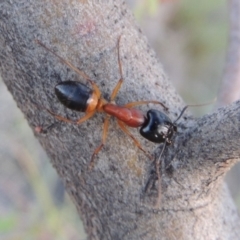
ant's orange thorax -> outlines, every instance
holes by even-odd
[[[103,106],[103,110],[110,115],[115,117],[130,127],[136,128],[142,126],[145,121],[145,117],[143,113],[139,110],[134,108],[127,108],[123,106],[119,106],[114,104],[108,103]]]

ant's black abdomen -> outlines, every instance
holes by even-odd
[[[171,120],[167,115],[162,112],[157,110],[152,109],[147,112],[147,117],[145,122],[141,128],[140,130],[140,134],[145,138],[155,143],[162,143],[167,142],[165,143],[170,144],[174,132],[177,131],[177,127],[173,124]]]
[[[66,107],[73,110],[84,112],[86,111],[88,105],[87,101],[91,98],[93,91],[85,85],[79,82],[75,81],[66,81],[58,83],[55,87],[55,91],[56,95],[61,103]]]

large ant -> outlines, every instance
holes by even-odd
[[[123,106],[116,105],[115,100],[117,94],[123,82],[122,64],[121,64],[119,46],[121,37],[118,38],[118,61],[120,76],[120,78],[112,92],[110,98],[110,102],[101,97],[101,92],[96,84],[83,72],[51,50],[38,40],[36,42],[57,57],[65,64],[89,82],[92,87],[92,89],[80,82],[76,81],[66,81],[58,83],[55,87],[55,93],[59,101],[66,107],[70,109],[86,113],[86,115],[78,120],[74,121],[58,115],[47,109],[46,110],[57,119],[69,123],[80,124],[89,119],[98,111],[107,113],[105,118],[101,143],[93,152],[89,166],[92,167],[93,165],[94,158],[99,152],[105,144],[106,140],[110,117],[113,116],[117,118],[117,122],[120,128],[134,141],[135,145],[149,157],[152,158],[144,149],[139,142],[129,131],[126,127],[127,126],[134,128],[140,127],[140,134],[149,141],[156,143],[165,143],[164,147],[171,144],[171,139],[173,135],[177,130],[176,122],[182,115],[185,110],[185,107],[182,111],[179,117],[173,123],[171,120],[165,113],[151,108],[146,114],[135,108],[136,106],[150,103],[159,104],[166,110],[168,109],[164,104],[158,101],[139,101],[127,103]]]

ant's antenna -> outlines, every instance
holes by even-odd
[[[185,111],[189,106],[190,105],[186,105],[182,110],[180,114],[177,118],[173,123],[174,124],[180,119]]]
[[[183,108],[180,114],[177,118],[173,123],[174,124],[181,118],[183,114],[186,110],[188,107],[196,107],[209,105],[215,102],[216,100],[216,99],[215,97],[212,101],[205,103],[201,104],[197,104],[187,105]]]

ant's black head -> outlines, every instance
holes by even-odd
[[[177,130],[177,126],[171,120],[167,115],[160,111],[151,109],[147,112],[147,116],[146,120],[144,124],[141,128],[140,130],[140,134],[145,138],[155,143],[162,143],[166,142],[167,144],[171,144],[171,139],[173,135]]]

